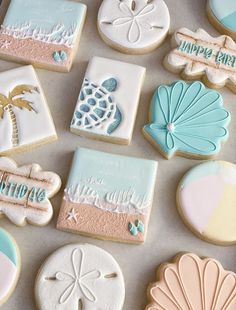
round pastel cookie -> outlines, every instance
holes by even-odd
[[[234,0],[225,0],[227,1],[219,0],[208,0],[207,7],[208,18],[215,28],[220,32],[224,34],[230,35],[235,41],[236,38],[236,1]]]
[[[129,54],[142,54],[150,52],[159,46],[164,40],[168,33],[170,25],[170,17],[168,8],[163,0],[103,0],[99,10],[97,24],[99,33],[106,44],[119,51]]]
[[[35,292],[36,302],[39,310],[57,309],[58,310],[75,310],[80,309],[93,310],[98,309],[121,310],[123,306],[125,295],[125,287],[122,272],[118,264],[110,254],[100,248],[87,244],[72,244],[63,247],[54,252],[44,263],[41,268],[36,279]]]
[[[235,219],[236,215],[236,165],[225,161],[208,161],[196,166],[186,173],[179,184],[177,192],[177,204],[180,215],[190,229],[201,238],[212,243],[225,245],[236,244],[236,223]]]
[[[227,126],[230,120],[230,114],[223,106],[223,100],[221,95],[217,91],[206,88],[203,83],[197,81],[190,83],[186,83],[183,81],[177,81],[170,85],[161,85],[156,91],[152,99],[150,110],[149,124],[145,125],[143,129],[144,136],[156,147],[165,158],[169,159],[176,155],[192,158],[201,159],[205,159],[213,157],[220,151],[222,142],[226,142],[228,135]]]
[[[230,271],[225,270],[219,262],[211,258],[201,258],[194,254],[190,253],[181,253],[175,257],[173,263],[167,263],[160,266],[157,273],[157,280],[158,281],[148,286],[148,293],[149,303],[145,310],[219,310],[232,310],[236,309],[236,296],[235,292],[236,280],[236,274]]]
[[[0,306],[5,303],[13,292],[15,288],[18,281],[21,266],[20,257],[19,251],[16,243],[9,233],[7,233],[4,229],[0,228]]]

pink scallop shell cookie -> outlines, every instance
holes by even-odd
[[[236,276],[233,272],[224,270],[219,262],[210,258],[201,259],[197,255],[190,253],[185,254],[180,254],[175,258],[174,262],[161,265],[158,271],[158,278],[157,282],[150,285],[148,291],[149,303],[145,310],[229,310],[236,310]]]

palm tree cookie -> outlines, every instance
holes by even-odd
[[[10,154],[53,141],[57,138],[54,126],[45,98],[37,77],[35,72],[32,66],[27,66],[5,72],[0,74],[0,134],[3,137],[0,142],[0,155]]]

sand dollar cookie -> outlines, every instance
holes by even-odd
[[[234,0],[229,0],[225,1],[219,0],[208,0],[207,11],[210,22],[214,25],[216,29],[220,31],[221,33],[229,35],[234,39],[236,39],[236,1]]]
[[[228,111],[224,109],[222,96],[216,91],[208,89],[200,82],[186,83],[182,81],[177,81],[170,85],[162,85],[158,88],[153,97],[150,110],[150,122],[142,129],[145,136],[161,153],[165,157],[169,159],[175,155],[179,155],[194,158],[202,158],[206,159],[215,155],[220,151],[221,143],[227,139],[228,135],[227,126],[230,120],[230,115]]]
[[[223,161],[207,161],[191,169],[183,178],[179,184],[177,192],[177,199],[178,209],[183,220],[193,232],[203,239],[213,243],[228,245],[236,243],[236,221],[235,223],[236,209],[235,207],[236,203],[236,166],[231,163]]]
[[[103,40],[110,46],[122,52],[130,54],[141,54],[152,51],[160,45],[168,34],[170,23],[170,17],[168,8],[163,0],[116,0],[112,1],[108,0],[103,0],[103,1],[99,10],[97,23],[99,32]]]
[[[91,310],[98,309],[121,310],[124,302],[125,294],[125,287],[122,272],[118,264],[112,256],[100,248],[87,244],[73,244],[62,247],[52,254],[45,262],[42,266],[39,272],[36,280],[35,293],[37,305],[40,310],[56,309],[61,310],[73,310],[82,309]]]
[[[18,280],[20,272],[20,256],[17,245],[13,239],[4,229],[0,228],[0,285],[0,306],[5,303],[12,293],[13,292]]]
[[[146,308],[146,310],[185,310],[189,309],[196,310],[215,310],[222,309],[232,310],[236,309],[236,274],[230,271],[226,271],[218,261],[208,258],[201,259],[197,255],[190,253],[180,254],[175,258],[174,263],[167,263],[160,266],[157,275],[157,281],[149,286],[148,290],[149,304]]]

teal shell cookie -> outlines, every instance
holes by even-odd
[[[230,123],[230,114],[223,106],[223,101],[222,97],[217,91],[208,89],[200,82],[186,83],[182,81],[178,81],[169,86],[161,85],[156,91],[152,99],[150,115],[150,123],[144,126],[143,130],[145,135],[151,142],[155,144],[162,154],[168,159],[176,155],[208,158],[214,156],[220,151],[221,143],[227,139],[228,135],[227,125]]]

